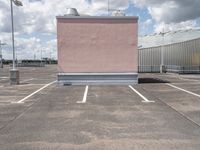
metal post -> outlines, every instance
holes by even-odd
[[[34,51],[34,60],[36,60],[36,55]]]
[[[15,5],[18,6],[23,6],[23,5],[20,1],[16,0],[10,0],[11,13],[11,17],[12,33],[12,42],[13,58],[13,62],[12,69],[10,71],[10,83],[11,85],[15,85],[19,84],[19,70],[16,69],[15,60],[15,48],[14,33],[14,27],[13,12],[13,1]]]
[[[49,62],[51,65],[51,50],[50,53],[50,62]]]
[[[0,41],[0,68],[3,68],[3,57],[2,46],[7,44],[5,43],[1,43],[1,39]]]
[[[11,10],[11,17],[12,31],[12,42],[13,56],[13,68],[11,69],[15,70],[15,49],[14,36],[14,27],[13,14],[13,5],[12,0],[10,0]]]
[[[164,65],[164,32],[162,35],[162,50],[161,61],[161,65]]]
[[[0,68],[3,68],[3,64],[2,60],[3,62],[2,57],[2,46],[1,48],[2,43],[1,45],[1,39],[0,41]]]
[[[161,60],[160,69],[160,73],[163,73],[164,69],[164,33],[165,35],[164,31],[164,27],[163,29],[162,36],[162,40],[161,53]]]
[[[108,0],[108,5],[107,10],[108,8],[107,12],[108,10],[108,15],[109,17],[110,5],[110,1]]]
[[[42,65],[42,48],[41,50],[41,67]]]

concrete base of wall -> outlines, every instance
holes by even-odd
[[[166,70],[165,65],[160,65],[160,73],[166,73]]]
[[[138,73],[59,73],[58,76],[58,83],[61,85],[128,85],[137,84],[138,82]]]

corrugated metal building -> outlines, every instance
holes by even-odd
[[[162,55],[163,55],[163,59],[164,71],[172,72],[185,73],[200,73],[200,38],[197,38],[200,34],[196,34],[197,30],[195,33],[192,29],[191,31],[183,31],[175,33],[174,35],[170,37],[165,37],[168,38],[168,43],[164,43],[164,45],[160,45],[162,44],[162,36],[156,38],[160,40],[155,40],[155,36],[153,40],[149,37],[149,38],[145,37],[145,38],[147,42],[151,40],[153,41],[150,46],[158,44],[156,45],[158,46],[150,47],[148,49],[147,45],[143,46],[146,48],[143,48],[139,49],[139,71],[140,73],[149,72],[160,72],[160,67],[162,63],[161,57],[162,59]],[[196,38],[198,39],[191,39],[193,40],[185,39],[189,37],[190,38]],[[184,35],[185,32],[191,36],[188,36]],[[180,39],[184,40],[188,40],[186,41],[180,42]],[[175,42],[179,42],[177,43],[170,43],[171,41]],[[181,37],[180,38],[176,40],[177,37]],[[157,43],[154,41],[158,41]],[[195,34],[191,33],[194,32]],[[163,50],[163,54],[162,53]]]

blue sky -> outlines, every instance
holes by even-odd
[[[135,15],[139,17],[139,35],[145,35],[150,34],[154,32],[153,25],[156,23],[153,21],[151,16],[148,12],[147,8],[140,8],[136,7],[132,2],[125,11],[126,14],[131,16],[135,16]],[[152,22],[148,27],[144,27],[144,23],[149,19],[151,19],[152,21]]]
[[[42,50],[44,54],[48,57],[52,54],[53,58],[57,59],[56,30],[56,21],[55,16],[62,15],[66,13],[66,8],[72,7],[76,7],[80,14],[87,14],[95,16],[107,15],[107,7],[108,1],[106,0],[35,0],[22,0],[24,7],[18,7],[14,6],[15,32],[15,38],[17,54],[18,58],[21,59],[27,58],[30,59],[36,54],[37,59],[40,59],[40,51]],[[200,18],[199,20],[200,12],[200,0],[193,0],[192,4],[190,0],[122,0],[110,0],[110,9],[114,10],[119,9],[124,11],[127,16],[139,16],[139,35],[142,36],[155,33],[160,33],[163,29],[166,31],[182,30],[196,28],[200,28]],[[12,58],[11,43],[11,35],[10,8],[10,4],[8,0],[0,0],[0,40],[7,43],[7,45],[3,47],[3,54],[6,59]]]

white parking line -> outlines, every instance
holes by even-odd
[[[29,81],[34,80],[34,78],[32,78],[30,79],[22,80],[21,83],[23,83]]]
[[[179,90],[180,90],[187,93],[195,96],[200,97],[200,95],[192,92],[190,91],[188,91],[179,87],[176,86],[168,83],[166,83],[167,85]]]
[[[8,79],[8,77],[0,77],[0,81],[3,81]]]
[[[168,72],[167,77],[172,78],[177,78],[184,81],[188,81],[199,82],[200,80],[190,79],[191,78],[186,78],[187,76],[184,77],[178,74],[169,73]],[[161,76],[163,75],[158,75]]]
[[[134,88],[130,85],[129,84],[129,88],[130,88],[144,100],[141,102],[148,103],[154,103],[156,101],[151,101],[149,100],[144,96],[140,93]]]
[[[182,83],[174,83],[177,85],[186,85],[184,84],[191,85],[200,85],[200,82],[186,82]]]
[[[84,96],[83,95],[83,100],[81,101],[77,101],[78,104],[85,103],[86,103],[88,91],[89,86],[87,85],[85,89]]]
[[[23,102],[32,96],[36,94],[42,90],[46,88],[56,82],[57,81],[53,81],[53,82],[47,84],[41,88],[32,93],[26,97],[15,103],[25,103]],[[13,103],[14,103],[14,102],[13,101]]]
[[[8,77],[0,77],[0,79],[6,79],[10,77]]]

